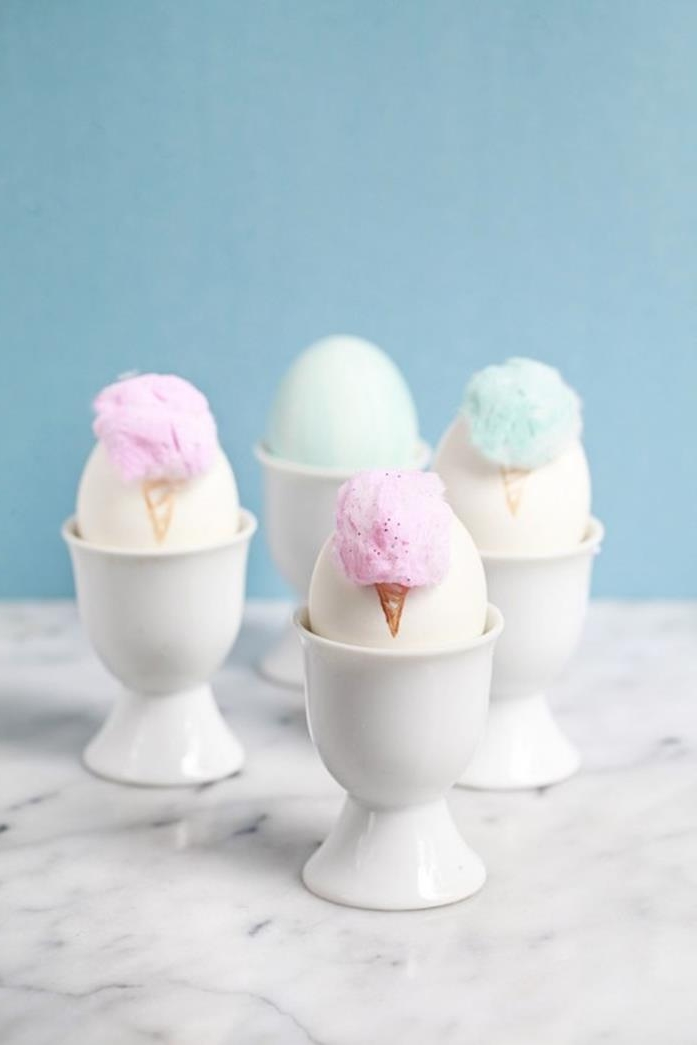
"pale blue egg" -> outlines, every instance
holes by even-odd
[[[394,362],[381,350],[369,342],[356,337],[334,336],[319,340],[297,358],[281,382],[270,414],[266,441],[267,447],[273,454],[297,464],[354,471],[377,467],[396,468],[413,466],[418,446],[418,421],[414,401],[404,378]]]

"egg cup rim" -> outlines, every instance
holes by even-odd
[[[600,546],[605,536],[605,526],[596,516],[591,516],[588,525],[585,537],[577,544],[570,548],[550,553],[539,552],[527,553],[499,553],[478,548],[479,554],[484,563],[508,563],[512,564],[541,563],[566,559],[591,553],[597,554],[600,550]]]
[[[225,550],[242,543],[249,542],[258,528],[258,521],[255,515],[247,509],[240,507],[240,526],[234,536],[225,540],[188,547],[157,550],[149,549],[132,549],[100,544],[86,540],[79,535],[77,528],[77,516],[72,514],[61,526],[61,536],[68,546],[103,556],[126,559],[149,559],[158,560],[180,558]]]
[[[312,631],[309,626],[309,610],[307,606],[301,606],[293,613],[293,623],[302,640],[314,643],[325,648],[380,660],[396,661],[401,660],[426,660],[456,656],[480,648],[496,641],[504,628],[504,618],[502,613],[493,603],[487,602],[485,629],[482,634],[463,642],[450,643],[440,646],[412,649],[392,649],[381,647],[369,647],[327,638]]]
[[[332,467],[300,464],[272,453],[263,440],[255,443],[253,447],[254,456],[263,466],[277,471],[319,478],[348,480],[358,472],[367,470],[363,468],[354,468]],[[420,436],[417,441],[412,463],[402,466],[402,470],[414,470],[421,471],[427,466],[432,457],[432,446]],[[396,467],[389,467],[384,470],[395,471],[401,470]]]

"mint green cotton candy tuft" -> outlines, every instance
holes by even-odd
[[[574,390],[565,383],[556,369],[540,362],[524,358],[512,358],[502,365],[491,365],[474,374],[467,386],[462,412],[468,423],[471,442],[483,456],[504,467],[531,470],[556,459],[581,432],[581,402]]]

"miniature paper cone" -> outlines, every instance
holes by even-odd
[[[176,487],[173,483],[163,480],[151,480],[143,483],[142,488],[143,495],[157,544],[162,543],[165,539],[173,516]]]
[[[393,639],[398,634],[404,603],[409,590],[407,586],[391,583],[379,583],[375,585],[377,590],[382,608]]]
[[[509,511],[514,517],[520,508],[524,487],[525,481],[529,473],[527,470],[501,467],[501,473],[504,485],[506,500]]]

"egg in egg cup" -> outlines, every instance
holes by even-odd
[[[370,909],[407,910],[435,907],[464,899],[482,887],[486,874],[482,860],[462,839],[445,797],[464,769],[485,726],[493,649],[502,628],[501,612],[487,602],[485,575],[473,540],[442,498],[442,482],[432,473],[361,472],[343,486],[338,498],[336,531],[321,551],[310,585],[309,606],[295,617],[305,656],[307,716],[311,737],[326,768],[347,793],[340,818],[302,871],[307,889],[332,902]]]
[[[490,712],[482,740],[460,783],[482,789],[523,789],[551,785],[569,777],[579,768],[580,756],[552,718],[546,695],[565,668],[578,644],[588,602],[592,564],[603,537],[603,525],[590,515],[591,492],[589,471],[581,440],[581,402],[555,369],[533,360],[513,359],[500,366],[491,366],[474,375],[467,388],[462,412],[446,432],[436,451],[434,467],[444,481],[449,502],[476,541],[484,565],[490,598],[502,611],[506,626],[494,658]]]
[[[104,389],[95,400],[94,432],[98,440],[82,473],[78,491],[76,517],[67,521],[62,532],[71,554],[79,613],[98,657],[122,685],[108,719],[84,752],[85,765],[99,776],[131,784],[170,786],[211,782],[239,771],[244,761],[243,749],[218,709],[209,681],[236,640],[242,617],[248,549],[257,524],[253,515],[240,507],[234,474],[218,441],[216,424],[204,394],[177,375],[143,374],[125,378]]]
[[[354,472],[367,467],[400,467],[419,470],[427,465],[431,449],[419,439],[416,409],[406,381],[392,360],[376,346],[357,337],[331,336],[314,343],[296,359],[279,386],[269,420],[266,437],[253,448],[263,474],[265,532],[272,559],[284,580],[291,586],[300,602],[306,601],[314,563],[333,525],[334,506],[339,488]],[[278,684],[299,688],[303,685],[302,651],[290,620],[279,641],[265,654],[258,668],[263,676]]]

